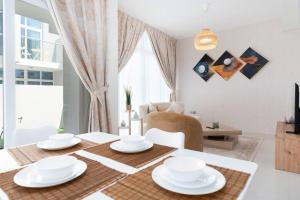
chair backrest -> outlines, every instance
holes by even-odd
[[[148,130],[145,135],[145,139],[152,142],[156,144],[172,147],[179,148],[184,148],[185,141],[185,137],[184,133],[180,132],[169,132],[161,130],[156,128],[151,128],[153,129]]]
[[[57,129],[53,126],[49,126],[51,125],[47,126],[44,126],[36,128],[24,128],[16,129],[13,139],[12,144],[12,146],[17,146],[31,144],[35,143],[48,139],[49,136],[57,133]]]

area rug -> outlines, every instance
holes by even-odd
[[[239,140],[237,144],[235,146],[233,150],[217,149],[219,148],[205,147],[204,145],[204,152],[209,153],[215,154],[228,157],[240,159],[244,160],[253,161],[255,158],[257,152],[263,140],[263,138],[248,136],[239,136]]]

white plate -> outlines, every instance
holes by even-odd
[[[151,148],[152,148],[153,145],[154,144],[148,141],[144,141],[144,145],[139,146],[127,145],[123,142],[121,141],[117,141],[110,144],[110,148],[116,151],[126,153],[136,153],[145,151]]]
[[[23,187],[34,188],[42,188],[54,186],[62,184],[70,181],[78,177],[83,174],[86,170],[87,169],[87,165],[85,162],[78,160],[77,163],[74,168],[73,173],[66,177],[58,179],[47,180],[47,181],[42,179],[39,175],[35,173],[34,167],[31,165],[28,166],[19,171],[14,177],[14,182],[18,185]]]
[[[201,195],[213,193],[221,189],[225,186],[226,181],[224,176],[219,172],[213,168],[207,167],[208,168],[215,173],[216,179],[212,184],[205,186],[207,187],[193,188],[188,188],[180,187],[176,185],[171,181],[166,180],[163,176],[164,176],[164,169],[163,165],[161,165],[157,167],[152,171],[152,178],[156,184],[165,189],[176,193],[187,195]]]
[[[203,174],[198,180],[190,182],[182,182],[174,180],[169,174],[166,167],[163,165],[160,173],[162,174],[162,178],[166,180],[164,181],[170,182],[176,186],[184,188],[193,189],[204,187],[208,186],[214,183],[216,180],[215,170],[214,169],[209,167],[205,167],[203,170]]]
[[[37,147],[42,149],[49,150],[59,150],[69,148],[74,146],[80,143],[81,141],[81,139],[79,138],[73,138],[71,141],[64,144],[58,143],[56,143],[52,140],[47,140],[37,143]]]

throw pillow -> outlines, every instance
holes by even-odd
[[[175,102],[172,102],[168,109],[167,108],[166,112],[171,112],[180,113],[180,114],[184,112],[184,111],[183,107],[179,104]]]
[[[149,103],[148,108],[148,113],[155,112],[156,111],[157,113],[158,109],[157,106],[151,103]]]

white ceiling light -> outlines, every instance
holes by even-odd
[[[196,35],[194,39],[194,45],[195,49],[200,50],[210,50],[216,48],[218,40],[217,35],[209,29],[207,28],[205,28]],[[209,7],[209,5],[210,4],[206,3],[202,5],[202,6],[203,11],[206,13]]]

